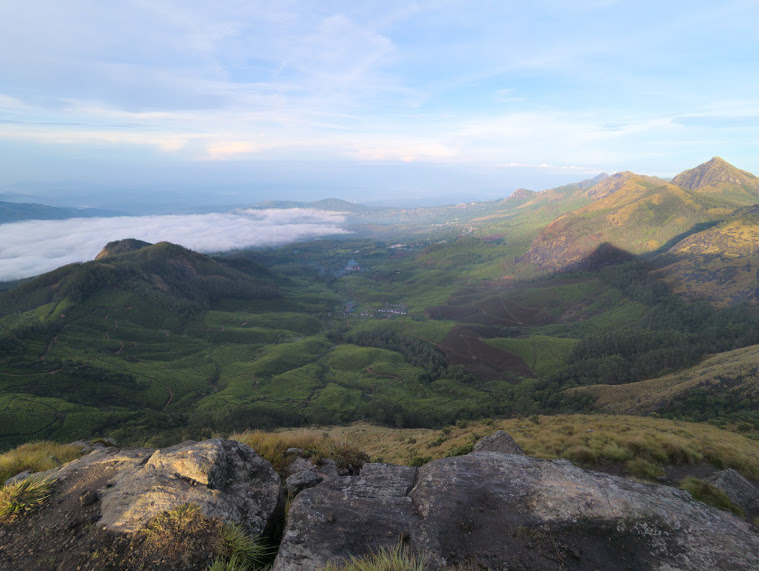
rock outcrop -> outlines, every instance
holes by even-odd
[[[357,475],[346,475],[331,462],[316,462],[293,450],[287,487],[299,495],[292,501],[274,571],[313,570],[400,543],[425,556],[430,570],[452,568],[476,569],[706,569],[755,570],[759,565],[759,532],[742,519],[694,500],[687,492],[578,468],[566,460],[544,460],[526,456],[508,434],[500,431],[480,441],[469,455],[436,460],[419,468],[367,463]],[[265,535],[284,522],[283,484],[268,462],[242,443],[218,439],[201,442],[187,442],[161,450],[102,448],[38,477],[54,480],[48,503],[0,527],[0,568],[49,569],[151,568],[205,570],[218,552],[214,538],[223,522],[240,524],[252,536]],[[711,479],[749,513],[755,508],[756,485],[729,469]],[[156,522],[194,513],[202,514],[197,527],[177,527],[179,535],[151,544]]]
[[[190,441],[160,450],[145,449],[123,450],[114,447],[99,449],[60,468],[34,475],[39,478],[55,480],[59,493],[85,492],[100,501],[100,516],[96,524],[112,531],[131,533],[138,531],[154,516],[183,504],[197,504],[206,516],[244,525],[251,535],[257,536],[268,532],[283,501],[280,479],[269,463],[247,446],[235,441],[215,439],[199,442]]]
[[[716,473],[709,477],[705,481],[724,491],[733,503],[737,506],[751,519],[759,517],[759,486],[749,480],[733,469],[728,469]]]
[[[292,504],[282,543],[274,567],[275,571],[319,569],[323,565],[403,541],[411,550],[426,553],[434,570],[451,564],[470,563],[484,568],[535,569],[755,569],[759,563],[759,536],[747,522],[693,500],[687,492],[581,469],[566,461],[552,461],[495,452],[474,452],[468,455],[437,460],[418,469],[380,464],[366,464],[359,475],[332,479],[300,493]]]
[[[505,454],[517,454],[524,455],[523,450],[509,434],[502,430],[498,430],[493,435],[487,436],[478,441],[473,448],[473,452],[497,452]]]

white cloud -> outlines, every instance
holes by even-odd
[[[253,154],[259,151],[266,147],[260,145],[256,145],[247,141],[227,141],[225,142],[218,142],[209,144],[207,148],[208,158],[211,160],[223,160],[233,158],[238,158],[242,155],[246,155]]]
[[[40,274],[66,264],[93,259],[107,242],[127,238],[134,238],[153,243],[166,240],[200,252],[213,252],[249,247],[277,245],[323,236],[349,233],[341,225],[345,220],[345,214],[309,209],[273,210],[241,210],[229,213],[76,219],[44,221],[29,221],[0,225],[0,280],[9,280]]]

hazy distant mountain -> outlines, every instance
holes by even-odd
[[[648,187],[652,184],[663,184],[665,181],[656,177],[635,174],[629,171],[625,171],[608,177],[589,187],[586,195],[594,200],[600,200],[622,189],[629,191],[631,185],[644,186]]]
[[[512,207],[518,205],[523,204],[533,199],[538,193],[534,191],[522,188],[517,189],[510,195],[503,200],[503,204],[507,204]]]
[[[333,198],[329,198],[311,202],[295,201],[267,201],[259,203],[252,207],[256,209],[278,209],[301,208],[309,208],[340,212],[347,212],[357,214],[363,214],[374,213],[385,209],[366,206],[349,202],[341,199]]]
[[[579,188],[588,188],[592,187],[605,180],[609,178],[609,174],[603,172],[594,177],[590,179],[586,179],[576,183]]]
[[[40,220],[63,219],[86,217],[106,217],[119,215],[115,212],[106,210],[86,208],[72,208],[54,207],[41,204],[32,203],[0,202],[0,224],[5,223],[27,220]]]

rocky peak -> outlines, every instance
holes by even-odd
[[[682,172],[672,179],[672,183],[687,189],[696,190],[706,187],[716,187],[721,184],[740,186],[759,191],[759,177],[735,167],[719,157],[715,157],[710,160],[696,167]]]

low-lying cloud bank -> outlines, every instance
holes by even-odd
[[[261,210],[246,209],[232,212],[197,215],[176,215],[100,218],[81,218],[62,220],[27,221],[0,225],[0,280],[11,280],[40,274],[73,262],[92,260],[107,242],[127,238],[134,238],[153,243],[166,240],[200,252],[216,252],[248,247],[281,245],[290,242],[330,235],[349,233],[341,225],[345,220],[345,214],[311,209]]]

